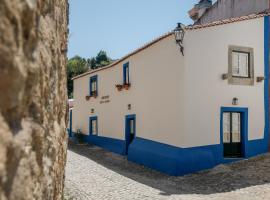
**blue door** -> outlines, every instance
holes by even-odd
[[[128,149],[130,144],[131,144],[135,137],[136,133],[136,116],[134,115],[128,115],[127,117],[126,115],[125,124],[125,134],[126,150],[126,154],[128,153]]]
[[[69,113],[70,117],[69,115],[69,121],[70,119],[69,124],[69,137],[72,137],[72,110],[70,110]]]

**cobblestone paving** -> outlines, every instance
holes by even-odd
[[[222,200],[270,200],[270,154],[228,165],[220,165],[213,169],[181,177],[172,177],[133,163],[126,160],[126,158],[106,151],[95,146],[81,145],[70,143],[69,146],[66,170],[65,195],[65,200],[84,200],[88,199],[99,200],[124,200],[135,199],[142,200],[146,199],[163,200],[205,200],[209,199]]]

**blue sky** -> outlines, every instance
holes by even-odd
[[[194,4],[198,2],[198,0],[69,0],[70,4],[70,32],[68,57],[70,58],[77,55],[87,58],[93,57],[101,50],[105,50],[110,57],[114,59],[120,58],[126,54],[155,38],[175,28],[177,22],[181,22],[185,24],[189,24],[193,22],[188,16],[187,11],[192,8]]]

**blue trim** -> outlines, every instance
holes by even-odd
[[[129,123],[129,120],[134,120],[134,139],[136,136],[136,115],[134,114],[132,115],[127,115],[125,118],[125,135],[126,151],[126,155],[128,152],[128,148],[130,144],[129,143],[130,137],[130,133],[129,135],[130,131]]]
[[[129,71],[130,73],[129,66],[129,62],[128,62],[124,64],[123,67],[123,84],[127,84],[130,83],[130,75]],[[128,70],[128,82],[126,79],[127,75],[126,74]]]
[[[91,116],[93,117],[89,117],[89,135],[93,135],[92,130],[92,121],[95,120],[97,121],[96,130],[98,136],[98,117],[96,116]]]
[[[93,91],[92,84],[92,82],[96,81],[96,92],[98,96],[98,77],[99,76],[95,75],[91,77],[90,76],[89,83],[89,93],[90,97]]]
[[[72,137],[72,110],[70,110],[69,117],[69,137]]]
[[[101,147],[107,150],[121,155],[125,155],[126,148],[125,150],[126,144],[124,140],[115,139],[106,137],[91,135],[84,135],[83,138],[84,141],[88,143],[93,144],[97,146]]]
[[[209,169],[222,162],[221,157],[221,152],[220,145],[213,145],[197,147],[187,148],[182,148],[156,142],[142,138],[136,137],[129,147],[128,160],[138,163],[157,170],[163,172],[167,174],[176,176],[183,175],[205,169]]]
[[[270,30],[269,26],[270,24],[270,20],[269,16],[265,16],[264,19],[264,61],[265,65],[264,78],[265,76],[264,85],[264,94],[265,112],[265,122],[264,137],[265,143],[264,145],[267,152],[267,150],[269,146],[269,55],[270,37]]]
[[[248,151],[247,147],[248,141],[248,108],[232,107],[221,107],[220,118],[220,142],[222,150],[222,156],[223,154],[223,113],[226,112],[236,112],[241,113],[241,133],[242,151],[242,157],[247,157],[247,153]]]

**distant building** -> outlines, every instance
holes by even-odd
[[[68,103],[69,109],[73,108],[74,104],[74,99],[68,99]]]
[[[119,154],[126,155],[128,160],[144,165],[171,175],[181,175],[213,167],[221,163],[230,162],[251,157],[268,151],[269,141],[269,35],[269,14],[256,14],[202,25],[194,25],[185,27],[184,48],[184,56],[179,50],[173,32],[166,34],[118,60],[109,66],[85,73],[74,78],[74,98],[76,103],[70,115],[70,136],[79,131],[83,133],[83,139],[87,142],[97,145]],[[208,1],[200,1],[206,5]]]
[[[194,6],[194,8],[189,11],[189,16],[193,19],[195,24],[204,24],[226,19],[238,17],[253,14],[257,14],[262,13],[266,11],[269,11],[269,4],[270,6],[269,0],[217,0],[212,6],[212,1],[210,0],[200,0],[199,3]]]

